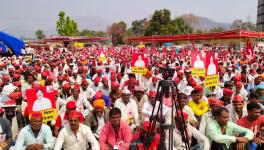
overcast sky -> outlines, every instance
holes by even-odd
[[[257,6],[257,0],[0,0],[0,29],[9,32],[19,32],[16,30],[21,30],[29,32],[36,29],[50,30],[54,30],[56,26],[56,21],[58,16],[58,12],[62,10],[66,12],[66,14],[77,20],[81,27],[90,27],[96,30],[103,30],[107,24],[123,20],[130,25],[133,20],[148,17],[154,12],[154,10],[166,8],[170,10],[173,17],[188,13],[192,13],[198,16],[206,17],[214,21],[219,22],[230,23],[236,19],[241,19],[245,21],[249,18],[251,22],[256,22]]]

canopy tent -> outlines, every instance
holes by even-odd
[[[25,45],[23,41],[15,37],[4,32],[0,31],[0,42],[1,42],[6,46],[12,50],[12,51],[15,55],[19,55],[23,54],[21,52],[21,50],[24,46]]]
[[[44,40],[47,42],[54,42],[58,41],[69,42],[78,42],[85,41],[83,42],[87,41],[85,42],[90,41],[94,42],[97,41],[108,41],[112,40],[108,37],[95,37],[79,36],[72,37],[68,36],[51,36],[51,37]]]
[[[164,43],[166,42],[185,41],[206,40],[210,40],[229,39],[234,39],[253,38],[261,38],[264,36],[264,32],[255,32],[240,30],[234,30],[230,31],[218,32],[213,33],[195,34],[193,33],[180,35],[176,35],[152,36],[136,37],[132,37],[128,39],[128,42],[160,42]]]

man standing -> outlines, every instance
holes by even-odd
[[[129,125],[125,122],[121,121],[121,112],[119,108],[114,108],[109,111],[110,120],[109,122],[105,124],[102,130],[99,141],[101,150],[112,149],[128,149],[129,147],[130,142],[132,138],[132,134]]]
[[[62,147],[65,150],[83,150],[87,149],[89,144],[88,144],[90,141],[93,150],[97,150],[101,149],[91,130],[89,127],[80,123],[80,113],[76,111],[71,111],[69,115],[69,125],[62,129],[60,132],[55,145],[54,150],[61,150]]]
[[[54,143],[54,138],[53,138],[51,130],[49,126],[42,123],[42,119],[43,119],[41,112],[33,112],[30,117],[30,124],[23,128],[20,132],[17,139],[16,144],[16,150],[24,150],[24,149],[28,150],[32,150],[53,149]]]

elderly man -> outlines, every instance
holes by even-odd
[[[100,147],[101,150],[112,149],[128,149],[132,138],[132,134],[129,125],[125,122],[121,121],[121,112],[119,108],[114,108],[109,111],[110,121],[104,125],[103,129],[102,129],[99,141]]]
[[[90,142],[93,150],[97,150],[101,149],[91,130],[89,127],[80,123],[80,112],[75,111],[71,111],[69,115],[69,125],[62,129],[60,132],[55,145],[54,150],[61,150],[62,148],[65,150],[83,150],[87,149],[89,145],[88,143]]]
[[[230,149],[234,148],[243,149],[246,143],[250,140],[252,140],[254,135],[253,132],[248,129],[242,127],[230,121],[229,120],[229,111],[224,107],[218,107],[214,112],[215,121],[210,122],[206,128],[207,137],[212,141],[211,147],[212,147],[219,150],[223,150]]]
[[[122,120],[127,122],[131,127],[132,130],[136,128],[137,129],[138,129],[140,124],[138,111],[138,107],[135,101],[136,100],[130,99],[131,93],[128,89],[125,88],[122,92],[122,97],[119,99],[117,99],[114,106],[120,109],[122,114]]]
[[[23,149],[30,150],[34,150],[49,149],[53,149],[54,145],[54,140],[50,127],[47,125],[42,123],[42,119],[43,119],[41,112],[33,112],[30,117],[30,124],[23,128],[20,132],[17,139],[16,144],[16,150],[25,150]]]
[[[105,103],[104,100],[100,99],[98,99],[93,102],[94,110],[91,111],[87,117],[86,115],[85,121],[85,125],[86,125],[92,128],[91,129],[94,135],[98,140],[100,135],[103,127],[109,120],[109,110],[105,107]]]

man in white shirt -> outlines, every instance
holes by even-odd
[[[129,124],[132,130],[135,129],[133,128],[139,129],[140,122],[139,119],[138,108],[137,104],[134,100],[130,98],[131,94],[131,93],[126,87],[122,92],[122,97],[116,100],[115,103],[114,107],[116,107],[120,109],[121,111],[122,117],[121,119]]]
[[[82,80],[81,85],[81,90],[80,94],[84,95],[89,99],[87,100],[91,101],[93,96],[94,96],[96,92],[92,89],[89,87],[88,86],[88,81],[86,80]]]
[[[149,121],[149,119],[152,113],[154,105],[155,105],[156,91],[150,91],[148,95],[148,101],[144,102],[141,113],[142,113],[142,117],[143,121]],[[158,104],[159,106],[159,101],[157,101],[156,104],[154,112],[154,115],[157,114]]]
[[[66,102],[71,101],[75,101],[77,106],[76,111],[78,111],[82,113],[84,117],[87,115],[88,115],[89,111],[93,110],[93,108],[89,101],[88,101],[86,96],[85,95],[81,95],[80,92],[80,86],[78,85],[74,85],[73,89],[72,90],[72,94],[68,99],[67,97]]]
[[[55,144],[54,150],[61,150],[62,147],[65,150],[84,150],[88,148],[89,147],[88,143],[91,143],[92,149],[95,150],[99,150],[100,148],[98,141],[95,138],[90,128],[87,126],[80,123],[80,113],[76,111],[71,111],[69,115],[69,121],[70,125],[67,126],[60,131],[59,135]]]

